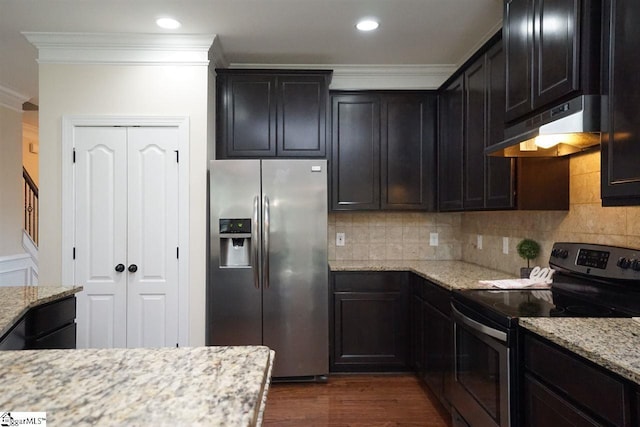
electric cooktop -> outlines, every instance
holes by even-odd
[[[485,290],[462,290],[454,292],[454,299],[483,316],[508,327],[516,326],[519,317],[631,317],[640,316],[640,250],[600,245],[561,242],[554,245],[549,262],[550,267],[556,270],[550,289]]]

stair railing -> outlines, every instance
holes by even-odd
[[[29,174],[23,166],[23,177],[24,185],[23,183],[24,201],[24,229],[36,245],[38,245],[38,213],[39,209],[38,198],[38,188]]]

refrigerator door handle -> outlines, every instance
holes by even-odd
[[[263,236],[262,240],[263,246],[262,256],[263,264],[262,268],[263,274],[263,284],[265,289],[269,287],[269,243],[270,221],[270,214],[269,199],[265,194],[263,201],[263,225],[262,230]]]
[[[255,288],[260,289],[260,279],[259,270],[260,268],[258,260],[259,250],[259,240],[258,227],[259,215],[258,217],[259,209],[259,196],[255,196],[253,202],[253,212],[251,233],[252,245],[253,250],[251,256],[252,256],[251,265],[253,269],[253,274],[254,284]]]

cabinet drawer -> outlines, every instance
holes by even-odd
[[[38,337],[44,335],[56,330],[63,326],[74,322],[76,313],[76,302],[75,295],[67,298],[32,308],[27,315],[26,332],[26,337]]]
[[[26,343],[29,349],[76,349],[76,323],[71,323],[48,334],[31,340]]]
[[[404,272],[341,272],[333,274],[333,292],[398,292],[402,291],[406,283],[408,273]]]
[[[577,356],[573,356],[533,337],[526,335],[524,345],[524,358],[525,368],[556,389],[570,400],[578,402],[585,408],[599,415],[614,425],[625,425],[625,384],[620,380],[580,360]]]
[[[6,334],[0,339],[0,351],[5,350],[21,350],[25,348],[25,326],[26,322],[23,317],[22,320],[18,323]]]

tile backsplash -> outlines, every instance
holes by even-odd
[[[373,212],[331,213],[329,217],[328,238],[329,260],[436,260],[459,259],[517,275],[521,266],[526,266],[526,261],[517,256],[516,244],[523,238],[532,238],[541,244],[542,252],[531,265],[546,265],[554,241],[572,241],[607,244],[640,248],[640,207],[602,207],[600,197],[600,151],[571,156],[570,161],[570,211],[498,211],[455,213]],[[339,231],[345,234],[345,246],[336,246],[336,235]],[[438,246],[430,246],[431,233],[438,233]],[[508,254],[503,254],[503,239],[508,238]],[[478,235],[482,235],[482,248],[478,248]]]
[[[328,225],[328,260],[448,260],[461,258],[461,242],[460,235],[462,214],[453,214],[418,212],[347,212],[329,214]],[[336,233],[345,233],[345,246],[336,246]],[[437,233],[438,246],[430,245],[431,233]]]
[[[531,238],[539,242],[542,248],[541,254],[533,261],[532,265],[547,265],[552,245],[556,241],[569,241],[604,244],[640,248],[640,207],[602,207],[600,196],[600,151],[592,151],[570,157],[570,210],[561,212],[551,211],[522,211],[472,212],[464,213],[462,217],[461,243],[463,260],[514,274],[518,273],[520,267],[526,266],[526,261],[518,257],[516,250],[517,243],[523,238]],[[504,255],[502,251],[502,237],[509,237],[509,255]],[[483,249],[477,247],[477,234],[483,235]]]

